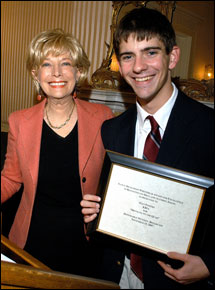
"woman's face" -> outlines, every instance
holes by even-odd
[[[74,68],[72,59],[70,53],[66,53],[59,56],[54,56],[50,53],[44,60],[37,71],[32,71],[34,78],[36,78],[45,94],[49,97],[60,99],[65,97],[70,96],[74,89],[76,82],[80,78],[80,73],[76,66]]]

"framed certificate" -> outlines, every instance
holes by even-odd
[[[143,160],[106,150],[106,154],[97,193],[102,197],[100,212],[96,220],[88,224],[88,234],[96,231],[139,245],[164,254],[170,251],[174,251],[188,254],[198,221],[206,191],[214,184],[213,179]]]

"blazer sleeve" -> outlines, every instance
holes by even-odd
[[[1,202],[5,202],[7,200],[20,189],[22,182],[22,176],[21,171],[19,166],[19,162],[17,146],[17,141],[19,132],[18,131],[18,121],[16,117],[16,113],[12,113],[9,118],[9,123],[8,142],[7,149],[6,158],[3,169],[1,173]]]

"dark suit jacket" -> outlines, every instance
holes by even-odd
[[[168,166],[202,175],[209,177],[214,177],[214,110],[193,100],[180,91],[179,92],[176,101],[171,113],[162,141],[156,162]],[[114,151],[133,156],[134,152],[135,128],[137,115],[136,104],[122,114],[115,118],[104,122],[102,128],[102,138],[105,148]],[[157,263],[157,255],[153,258],[154,253],[150,253],[149,250],[142,249],[140,253],[143,257],[143,272],[145,289],[175,289],[182,286],[165,276],[162,269]],[[106,240],[106,247],[103,268],[101,267],[103,274],[102,278],[119,282],[123,267],[124,258],[124,254],[130,251],[126,244],[124,245],[119,241],[108,238],[104,238],[104,244]],[[197,242],[197,247],[193,249],[193,254],[200,255],[211,272],[215,272],[215,258],[212,254],[215,244],[213,239],[214,235],[214,221],[211,220],[211,225],[207,233],[207,237],[203,245]],[[198,286],[202,287],[201,282],[188,286],[194,289],[198,289]],[[133,248],[132,251],[139,250]],[[208,220],[204,222],[208,224]]]

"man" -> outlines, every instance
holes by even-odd
[[[176,44],[174,30],[166,17],[156,10],[141,8],[133,10],[124,16],[116,30],[114,38],[114,48],[119,64],[120,73],[126,81],[133,89],[137,98],[136,104],[117,117],[103,123],[101,134],[105,148],[114,151],[139,158],[144,158],[146,140],[152,126],[148,116],[152,116],[158,125],[161,140],[159,152],[154,162],[179,169],[214,178],[214,148],[213,127],[214,121],[213,110],[193,100],[178,90],[171,81],[171,70],[175,68],[180,56],[180,49]],[[168,260],[157,261],[157,254],[149,254],[143,249],[140,253],[142,257],[142,281],[134,274],[130,264],[130,256],[125,248],[121,247],[121,253],[116,246],[117,242],[110,242],[105,251],[104,268],[102,278],[118,282],[122,288],[169,289],[175,289],[186,286],[195,289],[208,287],[209,279],[215,271],[214,244],[214,225],[211,220],[210,229],[203,245],[196,248],[191,255],[172,252],[167,254]],[[82,202],[85,223],[93,220],[99,211],[99,197],[92,195],[87,195]],[[173,265],[177,259],[182,264],[175,269]],[[128,250],[132,253],[132,249]]]

